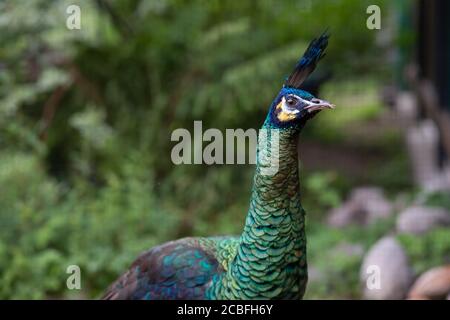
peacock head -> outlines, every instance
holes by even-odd
[[[318,61],[325,56],[324,51],[328,43],[329,36],[326,31],[319,38],[312,41],[292,72],[285,82],[280,92],[273,102],[269,112],[267,122],[272,127],[284,128],[287,127],[301,127],[306,121],[310,119],[319,112],[324,109],[333,109],[334,105],[327,101],[315,97],[310,93],[299,88],[305,80],[314,70]]]

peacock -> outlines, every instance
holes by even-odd
[[[300,199],[297,146],[299,133],[306,123],[321,110],[335,108],[331,103],[317,98],[299,87],[315,68],[317,63],[325,54],[329,38],[328,32],[324,32],[321,36],[312,41],[273,101],[262,127],[268,133],[259,137],[258,142],[256,168],[248,212],[243,232],[240,236],[228,236],[201,238],[197,237],[184,238],[157,246],[141,254],[126,272],[115,281],[104,294],[103,299],[141,299],[146,300],[169,299],[301,299],[305,291],[307,280],[306,238],[305,231],[305,212],[302,207]],[[277,160],[277,170],[271,173],[267,173],[269,158],[275,156]]]

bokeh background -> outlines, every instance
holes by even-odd
[[[305,299],[340,299],[425,297],[446,298],[450,287],[433,288],[449,279],[450,247],[450,179],[447,165],[450,152],[449,114],[450,70],[450,7],[448,1],[384,0],[263,1],[98,0],[45,1],[4,0],[0,6],[0,299],[67,299],[96,298],[145,249],[178,237],[241,233],[248,205],[254,165],[173,165],[170,159],[171,133],[176,128],[192,129],[194,120],[203,120],[203,128],[259,128],[285,77],[311,40],[329,27],[331,38],[328,53],[305,87],[337,105],[336,111],[320,113],[304,130],[300,141],[302,203],[308,214],[307,229],[310,279]],[[375,264],[381,267],[383,288],[375,292],[365,290],[366,264]],[[82,269],[82,290],[66,289],[67,266],[76,264]],[[68,30],[66,8],[73,3],[81,7],[81,30]],[[375,4],[381,9],[381,30],[369,30],[366,25],[368,6]]]

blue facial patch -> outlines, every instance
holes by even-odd
[[[306,91],[299,89],[291,87],[283,87],[280,92],[279,96],[283,96],[287,94],[293,94],[298,96],[304,99],[309,100],[313,99],[314,97],[313,95]]]

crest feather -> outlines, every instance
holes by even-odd
[[[304,81],[314,70],[319,60],[325,56],[325,50],[328,44],[329,35],[327,30],[318,38],[312,40],[301,59],[300,59],[295,68],[283,85],[286,87],[300,88],[301,85]]]

